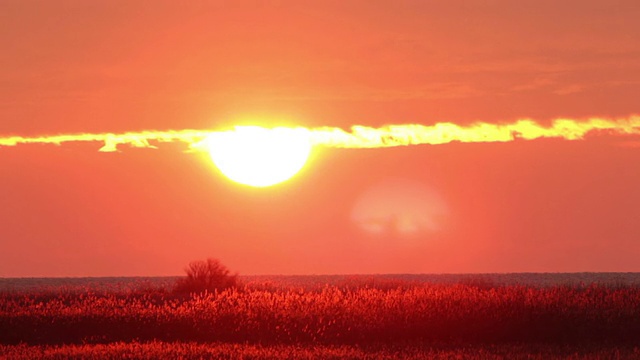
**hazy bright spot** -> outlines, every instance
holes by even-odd
[[[448,209],[444,201],[435,191],[420,182],[404,179],[388,179],[375,184],[364,191],[357,200],[352,210],[351,216],[353,221],[364,231],[372,235],[396,237],[412,237],[441,231],[448,215]]]

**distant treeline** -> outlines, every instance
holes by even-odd
[[[511,285],[523,285],[541,287],[550,287],[562,285],[580,286],[596,283],[601,285],[640,286],[640,273],[600,272],[583,272],[581,273],[497,273],[475,274],[389,274],[367,275],[239,275],[238,280],[242,283],[272,283],[282,287],[301,287],[307,289],[322,287],[326,285],[341,285],[347,283],[372,283],[398,281],[420,284],[445,284],[449,285],[481,280],[496,285],[506,286]],[[162,276],[158,277],[79,277],[57,278],[0,278],[0,292],[35,291],[41,292],[46,291],[58,292],[62,289],[68,291],[101,291],[118,292],[149,287],[171,289],[182,276]]]

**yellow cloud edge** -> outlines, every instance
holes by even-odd
[[[478,122],[464,126],[446,122],[430,125],[412,124],[390,125],[377,128],[355,125],[348,131],[338,127],[326,127],[310,128],[298,127],[292,128],[276,127],[273,131],[294,131],[303,136],[308,136],[312,145],[339,148],[375,148],[427,144],[435,145],[453,142],[507,142],[519,139],[531,140],[541,138],[560,138],[568,140],[582,140],[589,132],[604,131],[609,134],[626,135],[640,135],[640,115],[633,115],[628,117],[619,119],[591,118],[584,120],[561,118],[553,120],[550,126],[544,126],[531,119],[521,119],[511,123],[497,124]],[[127,145],[138,148],[157,148],[150,142],[182,142],[187,144],[191,150],[199,150],[204,140],[214,135],[219,136],[237,129],[222,131],[185,129],[181,130],[129,132],[124,133],[70,134],[31,137],[13,136],[0,138],[0,146],[15,146],[21,144],[52,144],[59,145],[70,142],[102,142],[103,146],[98,150],[104,152],[118,151],[118,145]]]

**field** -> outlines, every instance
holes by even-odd
[[[5,291],[0,296],[0,357],[9,358],[173,358],[468,358],[640,358],[640,287],[633,285],[578,284],[545,286],[498,284],[482,279],[471,279],[455,283],[431,283],[375,278],[342,278],[329,283],[301,284],[260,280],[246,281],[240,287],[220,292],[184,295],[172,293],[170,286],[141,284],[108,289],[76,286]]]

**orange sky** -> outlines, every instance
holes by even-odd
[[[264,125],[340,126],[420,123],[429,125],[444,121],[465,125],[478,120],[502,124],[529,117],[545,123],[554,118],[623,117],[639,113],[640,75],[640,7],[636,1],[324,1],[234,2],[114,1],[39,1],[7,0],[0,3],[0,136],[178,129],[214,129],[254,120]],[[553,139],[498,143],[427,145],[380,149],[315,149],[309,163],[294,179],[272,188],[254,189],[231,183],[202,154],[184,153],[181,144],[166,144],[157,149],[124,149],[116,153],[99,153],[100,144],[28,145],[0,149],[0,276],[178,275],[189,261],[212,256],[243,274],[576,271],[640,271],[640,187],[640,138],[604,135],[576,142]]]

